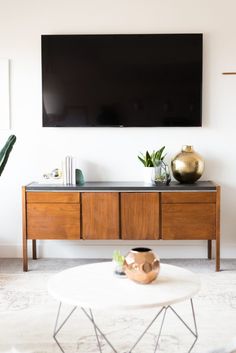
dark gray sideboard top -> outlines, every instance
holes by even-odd
[[[82,185],[69,185],[47,184],[43,184],[35,182],[26,185],[26,191],[82,191],[80,192],[87,191],[146,191],[144,192],[153,191],[162,191],[166,192],[171,191],[216,191],[216,184],[211,181],[198,181],[192,184],[181,184],[177,182],[172,181],[169,186],[165,185],[161,186],[151,185],[146,185],[142,182],[121,181],[113,182],[100,181],[98,182],[87,182]]]

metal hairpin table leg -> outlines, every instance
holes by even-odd
[[[157,340],[156,345],[154,351],[154,353],[156,353],[159,341],[163,326],[165,320],[166,314],[168,307],[163,308],[165,309],[161,324],[159,331]]]
[[[193,343],[188,351],[188,353],[190,353],[192,350],[198,338],[198,332],[197,327],[195,314],[193,302],[192,297],[190,300],[192,313],[194,326],[194,330],[193,331],[190,327],[181,317],[173,308],[174,307],[170,306],[169,307],[172,311],[185,326],[195,338]]]
[[[58,308],[57,317],[56,315],[56,320],[54,328],[53,337],[55,341],[60,349],[62,353],[65,353],[64,349],[62,347],[56,337],[59,332],[65,324],[76,309],[77,307],[75,306],[72,310],[67,316],[62,323],[61,323],[58,328],[58,324],[61,308],[61,301]]]
[[[92,323],[93,324],[97,339],[97,340],[99,347],[100,352],[102,352],[101,345],[97,335],[97,333],[98,331],[105,340],[109,346],[110,346],[114,353],[118,353],[118,352],[111,343],[106,336],[100,329],[95,322],[93,318],[93,315],[91,309],[89,309],[90,313],[90,315],[82,306],[81,309]]]
[[[129,351],[129,353],[132,353],[133,350],[138,344],[146,333],[156,320],[162,312],[164,309],[165,311],[165,307],[162,307],[159,311],[155,316],[153,319],[146,328],[134,344]]]
[[[91,309],[89,309],[90,313],[90,317],[91,317],[95,333],[99,349],[100,353],[102,353],[102,350],[98,335],[97,329],[95,325],[94,317]]]
[[[161,335],[164,323],[166,316],[167,310],[171,310],[184,325],[195,338],[193,343],[188,351],[190,353],[192,350],[198,338],[198,334],[195,314],[193,302],[192,297],[190,300],[193,319],[194,326],[194,330],[190,328],[190,327],[176,311],[172,306],[162,307],[145,329],[136,341],[128,352],[128,353],[132,353],[134,348],[135,348],[149,329],[158,318],[163,311],[164,311],[160,326],[154,351],[156,353]],[[106,336],[97,325],[95,322],[93,314],[90,308],[87,312],[82,306],[81,309],[87,317],[91,322],[94,328],[95,333],[99,350],[100,353],[102,353],[102,348],[101,343],[99,339],[98,333],[103,337],[114,353],[118,353],[118,352]],[[62,353],[66,353],[65,352],[62,347],[58,341],[56,337],[59,332],[65,324],[76,309],[78,307],[74,307],[61,324],[58,327],[58,323],[61,309],[61,304],[60,302],[57,314],[56,319],[53,336],[54,339],[60,349]]]
[[[156,353],[161,335],[161,334],[166,316],[167,310],[171,310],[184,325],[195,338],[193,343],[188,351],[188,353],[190,353],[192,350],[198,338],[198,334],[196,320],[193,302],[192,298],[190,299],[192,314],[194,325],[194,329],[193,331],[190,327],[182,318],[176,311],[172,306],[162,307],[162,308],[157,314],[138,339],[129,351],[129,353],[132,353],[133,350],[137,345],[146,333],[150,327],[151,327],[158,317],[162,312],[164,309],[164,312],[161,323],[154,351],[154,353]]]

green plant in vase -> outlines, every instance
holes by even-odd
[[[153,183],[158,186],[165,185],[169,185],[169,184],[171,180],[169,169],[168,165],[164,162],[164,157],[166,156],[166,153],[163,157],[163,158],[156,158],[154,161],[155,171],[154,169]]]
[[[123,267],[125,259],[125,257],[121,254],[119,250],[114,250],[112,259],[114,264],[115,269],[114,270],[115,274],[120,276],[124,276],[125,274]]]
[[[166,146],[164,146],[159,149],[160,150],[155,151],[155,150],[151,153],[148,151],[147,150],[145,154],[141,153],[138,155],[138,159],[141,161],[145,168],[146,167],[154,167],[155,165],[155,161],[160,160],[164,160],[164,159],[166,155],[167,154],[163,155],[163,154],[165,147]]]
[[[163,161],[166,155],[167,154],[163,154],[165,147],[165,145],[158,150],[154,150],[151,154],[148,150],[144,155],[144,153],[140,153],[138,156],[138,158],[144,166],[145,167],[144,172],[144,183],[147,185],[152,185],[155,177],[155,173],[154,168],[156,166],[156,162],[159,161]]]

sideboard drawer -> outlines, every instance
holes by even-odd
[[[215,203],[216,201],[216,193],[214,192],[164,192],[166,193],[162,193],[162,197],[161,200],[162,204],[166,204],[177,203],[179,204],[184,203]]]
[[[76,192],[27,192],[26,195],[26,202],[29,203],[80,203],[80,193]]]
[[[216,238],[216,205],[213,203],[192,204],[188,203],[179,204],[164,204],[162,207],[162,218],[161,227],[162,239],[171,240],[175,240],[179,239],[184,240],[201,240],[205,239],[207,240]]]
[[[30,203],[27,208],[26,214],[27,216],[27,238],[30,239],[76,239],[80,239],[80,204],[67,203]]]

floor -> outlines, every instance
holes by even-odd
[[[52,338],[52,334],[58,303],[47,294],[47,281],[54,273],[67,268],[91,262],[102,261],[98,259],[90,260],[68,259],[46,259],[32,260],[29,265],[30,271],[26,273],[22,273],[22,261],[18,259],[0,259],[0,353],[61,353]],[[218,351],[216,350],[231,344],[233,338],[236,334],[236,260],[222,260],[222,271],[217,273],[214,270],[216,262],[207,260],[182,260],[162,260],[161,262],[181,266],[198,273],[202,284],[201,290],[194,300],[198,325],[199,337],[198,341],[191,353],[220,352],[226,353],[230,350]],[[123,313],[109,312],[95,312],[96,318],[116,347],[119,353],[127,352],[138,335],[153,316],[153,311],[147,311]],[[66,353],[94,353],[98,351],[92,329],[88,321],[81,311],[77,311],[60,334],[59,339]],[[175,321],[175,317],[170,314],[157,352],[164,353],[187,353],[193,338],[188,333],[184,326]],[[154,350],[157,329],[155,325],[136,349],[134,353],[150,353]],[[191,319],[187,303],[178,304],[177,309],[187,320]],[[103,353],[112,353],[109,349],[103,341]],[[62,309],[65,313],[70,309],[66,307]]]

